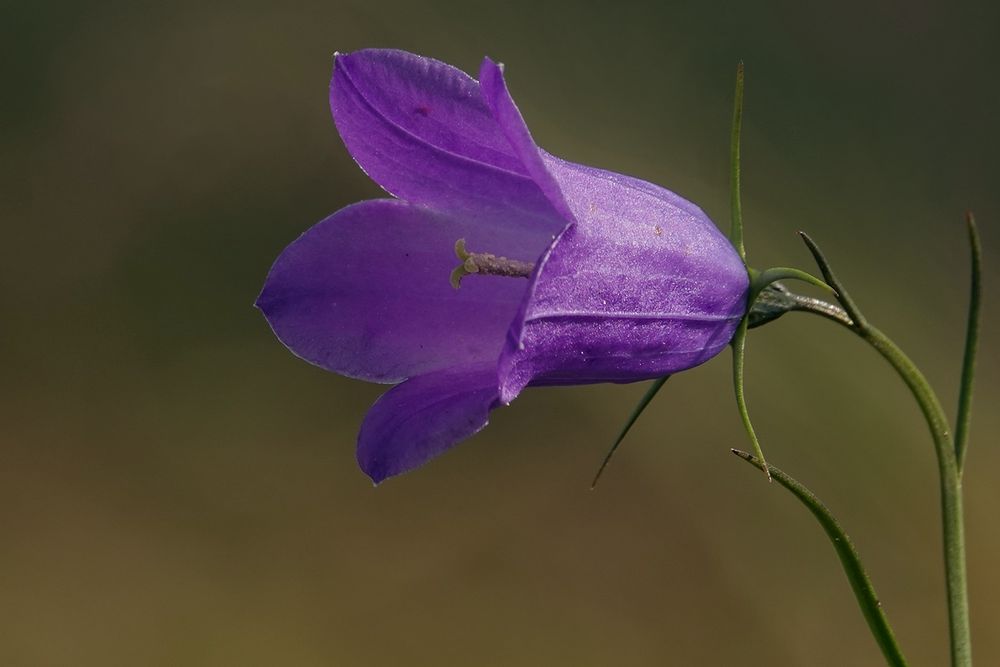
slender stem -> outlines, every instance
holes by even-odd
[[[747,315],[742,319],[731,341],[733,352],[733,375],[735,394],[741,419],[756,454],[762,464],[760,468],[771,482],[770,469],[767,465],[762,449],[751,420],[746,402],[744,387],[744,372],[746,337],[750,325],[751,313],[759,297],[769,286],[783,279],[800,280],[831,291],[835,291],[821,280],[801,270],[784,267],[776,267],[760,272],[748,268],[750,283]]]
[[[871,631],[882,651],[888,664],[897,667],[905,667],[906,661],[896,640],[871,582],[863,566],[859,555],[849,537],[829,510],[812,492],[778,468],[766,464],[748,453],[733,449],[733,453],[761,470],[766,467],[777,482],[796,496],[817,519],[834,547]]]
[[[744,370],[745,348],[747,333],[749,322],[749,317],[744,317],[739,325],[731,343],[733,358],[733,375],[735,395],[740,416],[746,432],[753,446],[756,457],[764,464],[761,468],[770,483],[771,474],[750,417],[745,397],[744,386]]]
[[[959,401],[956,420],[955,447],[959,475],[963,472],[971,413],[974,375],[978,345],[979,321],[981,298],[981,248],[979,236],[974,217],[970,210],[966,215],[971,253],[971,274],[970,297]]]
[[[835,315],[829,304],[819,307],[803,299],[799,309],[816,313],[841,324],[861,337],[888,361],[907,385],[917,402],[929,427],[935,448],[940,480],[944,553],[949,619],[951,658],[953,667],[971,667],[971,637],[969,619],[961,476],[955,447],[948,421],[940,402],[926,379],[909,357],[881,331],[869,324],[834,273],[826,259],[813,241],[803,234],[804,239],[822,271],[827,283],[836,290],[840,302],[844,307],[846,319]]]
[[[957,667],[969,667],[972,663],[968,601],[961,477],[947,420],[942,407],[926,379],[909,358],[882,332],[870,325],[856,332],[882,355],[894,368],[910,389],[917,401],[931,431],[937,457],[940,481],[945,566],[950,628],[952,666]]]

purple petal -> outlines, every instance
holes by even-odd
[[[482,62],[479,75],[483,98],[514,151],[532,178],[549,199],[552,205],[568,223],[573,220],[572,212],[566,203],[561,189],[544,164],[541,151],[535,143],[520,112],[509,93],[503,74],[502,67],[487,57]]]
[[[551,237],[476,224],[472,219],[460,220],[397,200],[372,200],[347,207],[314,226],[284,250],[272,268],[257,303],[282,342],[303,359],[337,373],[376,382],[397,382],[412,375],[483,360],[495,364],[508,329],[529,283],[524,279],[480,277],[465,280],[460,290],[452,289],[448,277],[458,262],[454,254],[455,240],[466,237],[470,248],[481,248],[513,258],[531,260],[539,255]]]
[[[746,269],[729,242],[697,206],[662,188],[625,176],[566,162],[545,154],[543,160],[560,187],[578,223],[562,234],[538,269],[522,319],[512,325],[500,363],[501,401],[508,404],[526,384],[554,384],[610,381],[623,382],[666,375],[695,366],[714,356],[728,343],[744,311],[748,285]]]
[[[336,55],[329,99],[335,123],[350,153],[371,178],[396,197],[445,211],[476,214],[502,224],[542,227],[552,235],[562,228],[561,219],[512,148],[482,99],[477,82],[461,71],[441,62],[400,51],[375,49]]]
[[[497,405],[497,384],[495,366],[491,364],[485,366],[452,368],[412,378],[386,392],[369,410],[361,427],[358,440],[357,458],[361,468],[376,484],[387,478],[410,470],[419,466],[482,429],[487,424],[490,410]]]

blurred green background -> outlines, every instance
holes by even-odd
[[[950,409],[955,402],[969,277],[963,210],[977,210],[986,250],[984,326],[966,490],[971,597],[977,665],[1000,665],[1000,576],[997,301],[1000,278],[998,3],[863,2],[689,3],[592,3],[325,0],[289,2],[3,2],[1,12],[0,243],[0,665],[875,665],[880,660],[831,548],[812,519],[788,495],[727,452],[745,443],[731,395],[728,353],[670,382],[593,493],[587,483],[643,385],[530,390],[479,435],[423,469],[374,488],[353,462],[356,427],[381,388],[323,373],[286,352],[251,305],[275,256],[309,225],[348,203],[381,195],[347,156],[328,114],[327,89],[333,52],[388,45],[430,55],[475,72],[484,53],[506,63],[509,84],[539,143],[558,155],[659,182],[697,202],[723,226],[727,219],[727,144],[733,71],[740,57],[747,65],[744,205],[752,263],[811,266],[794,231],[805,228],[821,243],[864,309],[920,363]],[[856,338],[819,319],[793,315],[751,335],[747,373],[751,407],[770,459],[812,487],[836,512],[858,544],[911,664],[942,665],[948,655],[933,448],[914,403],[888,367]]]

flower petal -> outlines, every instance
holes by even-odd
[[[273,265],[257,304],[282,342],[303,359],[337,373],[376,382],[394,382],[429,371],[486,359],[495,365],[507,329],[517,311],[528,282],[522,279],[485,277],[464,280],[460,290],[452,289],[448,276],[458,262],[453,252],[456,239],[467,238],[471,248],[485,248],[512,258],[533,260],[551,239],[548,235],[532,235],[458,219],[395,200],[372,200],[347,207],[318,223],[285,249]]]
[[[729,341],[745,309],[748,285],[746,268],[728,241],[698,207],[673,193],[637,179],[567,162],[543,153],[544,164],[557,181],[578,222],[561,235],[537,270],[527,303],[522,306],[523,317],[513,323],[500,362],[501,402],[508,403],[528,384],[554,384],[610,381],[625,382],[666,375],[698,365],[718,353]]]
[[[387,478],[410,470],[419,466],[482,429],[487,424],[490,410],[497,405],[497,387],[495,365],[452,368],[412,378],[386,392],[370,409],[361,427],[358,440],[357,458],[361,468],[376,484]]]
[[[331,109],[338,129],[350,153],[371,178],[396,197],[451,212],[489,214],[494,220],[541,224],[554,233],[561,229],[556,212],[513,150],[482,100],[477,82],[460,70],[435,60],[400,51],[373,49],[336,55],[330,93]]]
[[[503,74],[502,66],[487,57],[482,62],[479,75],[483,98],[494,118],[509,142],[513,150],[532,178],[545,194],[553,206],[568,223],[573,220],[572,211],[567,205],[559,185],[548,170],[542,158],[542,153],[535,143],[519,110],[509,93]]]

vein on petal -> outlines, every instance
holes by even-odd
[[[445,149],[426,140],[400,125],[388,117],[368,99],[353,80],[346,66],[341,65],[341,71],[353,90],[369,109],[380,119],[403,134],[432,149],[437,152],[451,157],[462,162],[475,164],[537,186],[532,178],[480,160]],[[476,143],[487,150],[489,147]]]
[[[525,323],[543,320],[564,319],[590,319],[613,320],[631,319],[646,320],[675,320],[701,322],[722,322],[733,321],[741,319],[742,315],[722,316],[681,313],[634,312],[622,313],[595,311],[568,311],[564,312],[550,311],[530,315],[524,319]]]

